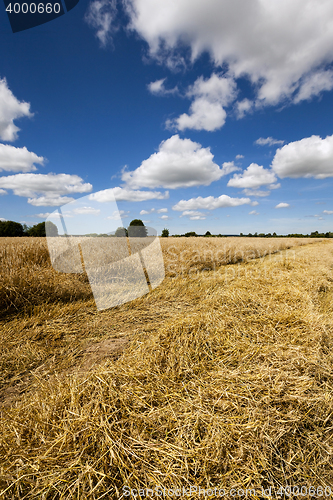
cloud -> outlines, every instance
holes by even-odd
[[[187,91],[186,95],[193,100],[190,109],[190,114],[185,113],[173,120],[168,120],[166,124],[168,128],[174,128],[182,131],[186,129],[190,129],[212,131],[219,129],[225,124],[226,114],[224,107],[234,100],[236,96],[236,83],[232,78],[216,74],[212,74],[210,78],[205,81],[201,75]]]
[[[70,197],[55,195],[49,195],[47,196],[43,196],[31,198],[28,198],[28,203],[34,206],[59,206],[74,201],[74,198]]]
[[[333,211],[324,210],[323,213],[329,215],[333,214]]]
[[[166,78],[162,78],[164,79],[157,80],[148,84],[148,89],[151,93],[156,94],[163,94],[165,91],[164,84],[164,80],[165,82]]]
[[[274,207],[277,208],[287,208],[291,206],[287,203],[282,202],[278,204]]]
[[[0,139],[11,142],[17,139],[18,133],[20,129],[14,124],[14,120],[24,116],[31,117],[34,115],[30,112],[30,103],[20,101],[16,98],[8,87],[6,78],[4,78],[0,80]]]
[[[183,216],[189,217],[190,220],[206,220],[207,215],[199,211],[191,210],[186,210],[178,217],[185,217]]]
[[[164,79],[157,80],[148,84],[148,89],[152,94],[157,95],[163,95],[174,94],[178,92],[178,88],[177,86],[172,89],[166,89],[164,85],[164,80],[165,82],[166,78],[162,78]]]
[[[100,202],[104,202],[113,201],[114,197],[118,201],[125,201],[138,202],[145,201],[153,199],[169,199],[169,192],[162,193],[157,191],[145,191],[133,190],[126,188],[118,187],[108,189],[99,191],[88,196],[90,200],[94,200]]]
[[[281,178],[289,177],[292,178],[301,178],[299,177],[322,179],[329,177],[333,177],[333,136],[328,136],[324,139],[318,136],[314,135],[313,136],[297,141],[288,144],[277,150],[271,165],[273,171]]]
[[[239,166],[238,168],[234,163],[233,161],[231,162],[224,162],[222,166],[222,171],[223,175],[227,175],[235,171],[240,170],[241,170]]]
[[[240,174],[236,174],[229,180],[227,185],[231,187],[241,188],[256,189],[264,185],[271,185],[270,189],[274,188],[274,184],[277,180],[274,172],[270,170],[264,169],[264,167],[259,165],[255,163],[251,163],[249,167]],[[262,194],[258,196],[264,196]]]
[[[126,218],[130,217],[129,216],[128,214],[130,213],[129,211],[119,210],[115,210],[112,215],[107,217],[107,219],[114,220],[120,220]]]
[[[66,213],[62,211],[61,216],[59,213],[55,212],[52,213],[52,218],[69,218],[74,217],[68,213]],[[44,219],[47,219],[51,213],[49,212],[47,212],[45,213],[34,214],[33,216],[30,217],[36,217]]]
[[[242,159],[245,157],[243,155],[239,154],[238,155],[237,154],[235,158],[237,159],[235,160]]]
[[[2,189],[0,189],[0,195],[3,195],[8,194],[6,190]]]
[[[259,213],[255,210],[251,211],[248,213],[251,215],[259,215]]]
[[[303,100],[308,100],[324,91],[328,91],[332,90],[333,86],[333,71],[329,70],[324,71],[319,71],[315,73],[309,75],[303,79],[301,86],[295,98],[294,99],[294,103],[297,103]]]
[[[222,195],[216,198],[211,196],[205,198],[201,197],[194,198],[187,200],[181,200],[171,208],[176,211],[182,211],[202,209],[211,210],[224,207],[233,207],[242,205],[247,204],[253,204],[249,198],[232,198],[227,195]]]
[[[48,212],[44,213],[34,214],[33,217],[39,217],[37,218],[47,219],[47,216],[48,218],[50,214],[51,216],[51,212]],[[59,216],[60,218],[60,214],[56,214]]]
[[[243,190],[244,194],[245,194],[248,196],[264,197],[269,196],[270,192],[269,190],[264,191],[264,190],[247,188]]]
[[[254,85],[258,100],[268,104],[276,104],[285,98],[289,98],[302,87],[304,81],[323,71],[325,65],[333,62],[333,32],[332,28],[333,6],[331,1],[317,2],[310,0],[293,0],[281,2],[275,2],[264,0],[205,0],[207,1],[179,0],[173,3],[168,0],[125,0],[124,5],[130,18],[129,28],[136,31],[148,44],[150,55],[170,65],[183,60],[186,49],[190,47],[190,58],[192,63],[207,51],[216,67],[226,66],[235,77],[247,76]],[[318,83],[316,92],[327,89],[327,77]]]
[[[73,210],[74,215],[75,214],[96,215],[100,214],[101,211],[102,210],[91,207],[81,207]]]
[[[246,98],[241,101],[237,102],[235,108],[236,106],[236,115],[238,119],[240,119],[244,117],[246,113],[250,113],[253,109],[254,103],[248,99]]]
[[[260,145],[263,146],[267,145],[271,146],[277,144],[282,145],[286,141],[282,140],[278,140],[271,137],[264,138],[260,137],[260,138],[256,140],[254,144]]]
[[[97,30],[96,35],[100,42],[101,46],[105,47],[110,40],[111,42],[112,36],[117,29],[114,23],[115,18],[117,14],[116,0],[95,0],[90,3],[88,10],[85,16],[86,23]]]
[[[162,215],[162,216],[158,218],[165,220],[169,220],[170,218],[170,217],[166,215]]]
[[[160,144],[158,152],[153,154],[146,160],[144,160],[139,168],[132,172],[123,171],[122,180],[131,188],[145,187],[152,188],[160,187],[174,189],[184,187],[190,187],[202,185],[209,185],[214,181],[218,180],[225,174],[219,166],[213,162],[213,155],[209,148],[204,148],[198,143],[194,142],[189,139],[181,139],[178,135],[174,135]]]
[[[153,208],[149,210],[142,210],[140,211],[140,215],[144,215],[154,213],[154,212],[159,213],[164,213],[168,212],[168,210],[167,208],[157,209]]]
[[[28,151],[26,147],[21,148],[17,148],[13,146],[9,145],[0,144],[0,171],[27,172],[37,170],[35,163],[43,165],[45,161],[43,157],[39,157],[34,153]]]
[[[7,189],[12,189],[15,195],[29,198],[27,203],[37,206],[56,206],[73,201],[73,197],[61,196],[76,193],[85,193],[92,190],[92,185],[89,183],[83,183],[83,181],[78,175],[58,174],[51,173],[47,174],[21,173],[13,175],[0,177],[0,187]]]

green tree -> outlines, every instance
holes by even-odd
[[[164,237],[169,237],[169,230],[165,228],[162,230],[161,236]]]
[[[58,236],[58,229],[56,225],[52,222],[50,221],[46,221],[45,224],[45,228],[46,234],[47,236],[51,236],[53,237]]]
[[[0,237],[19,237],[24,235],[24,229],[22,225],[22,224],[12,221],[0,221]]]
[[[131,237],[146,237],[147,235],[147,230],[142,221],[142,220],[139,219],[135,219],[130,222],[128,229],[128,236]]]
[[[210,230],[209,232],[208,230],[205,234],[205,236],[211,236]]]
[[[32,226],[28,231],[28,236],[37,237],[46,237],[45,222],[42,222]]]
[[[126,228],[122,227],[118,227],[116,231],[115,232],[115,236],[118,237],[124,237],[128,236],[128,232],[127,232]]]
[[[187,232],[186,234],[185,232],[185,237],[195,237],[197,236],[196,232]]]

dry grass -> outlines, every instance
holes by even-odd
[[[93,298],[86,274],[64,273],[58,272],[52,268],[45,238],[24,238],[0,238],[0,304],[2,304],[0,315],[30,310],[35,306],[57,302],[65,303]],[[243,261],[255,258],[287,248],[315,241],[306,239],[224,238],[161,238],[161,242],[165,261],[166,275],[174,277],[180,274],[195,272],[204,269],[214,269],[226,264]],[[103,245],[107,241],[101,238]]]
[[[96,314],[92,300],[70,304],[44,305],[30,314],[3,321],[7,349],[7,376],[18,368],[8,368],[16,356],[21,372],[29,366],[29,355],[35,358],[34,369],[29,392],[13,406],[3,409],[0,424],[1,485],[3,498],[77,499],[121,498],[124,484],[132,488],[190,486],[235,488],[276,487],[287,484],[325,486],[332,485],[333,347],[333,244],[324,241],[250,262],[217,267],[215,271],[187,274],[185,264],[179,266],[176,279],[167,278],[162,285],[146,296],[116,308]],[[116,362],[107,361],[84,374],[68,370],[83,341],[123,334],[131,332],[130,345]],[[186,250],[184,240],[162,241],[164,253],[168,244]],[[201,255],[212,246],[223,240],[202,240]],[[268,242],[255,240],[256,252],[264,252]],[[196,260],[197,269],[205,269],[210,259]],[[55,334],[63,334],[58,343],[53,341]],[[198,498],[197,493],[186,498]]]
[[[189,275],[198,271],[207,270],[213,270],[217,269],[221,266],[241,262],[248,262],[254,259],[268,255],[272,255],[283,250],[311,243],[315,240],[308,238],[250,238],[238,237],[216,238],[198,237],[194,238],[178,237],[176,238],[161,238],[160,240],[163,252],[167,276]]]
[[[0,290],[1,316],[10,312],[19,312],[33,308],[34,306],[57,301],[68,302],[75,300],[87,299],[93,296],[86,276],[82,274],[69,274],[59,273],[52,268],[45,238],[34,238],[24,237],[22,238],[0,238]]]

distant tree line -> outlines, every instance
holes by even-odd
[[[320,233],[317,231],[313,232],[312,231],[310,235],[306,234],[294,233],[286,235],[277,235],[277,232],[272,233],[253,233],[255,234],[250,233],[246,234],[240,233],[239,235],[233,234],[234,235],[229,234],[221,235],[223,234],[213,235],[208,231],[203,235],[196,234],[193,230],[192,232],[188,232],[184,234],[175,234],[171,236],[176,237],[197,237],[201,236],[208,237],[238,237],[236,236],[244,237],[277,238],[275,237],[283,238],[281,237],[306,238],[333,238],[333,232]]]
[[[48,236],[58,236],[58,231],[57,226],[50,221],[43,222],[30,226],[12,221],[0,221],[0,237],[20,237],[24,236],[39,237],[46,237],[46,231]],[[199,235],[194,231],[183,234],[176,234],[172,237],[197,237],[201,236],[208,237],[228,237],[232,236],[269,238],[282,237],[305,238],[333,238],[333,232],[320,233],[316,231],[309,234],[293,233],[286,235],[279,235],[275,232],[271,233],[253,233],[235,235],[225,234],[212,235],[210,231],[206,231],[205,235]],[[99,237],[108,237],[112,236],[119,237],[143,237],[147,236],[147,229],[141,219],[133,219],[130,223],[128,228],[118,227],[114,234],[101,234],[93,233],[87,234],[84,236]],[[169,230],[164,228],[161,235],[163,237],[169,237]]]
[[[13,221],[0,221],[0,237],[21,237],[25,236],[38,237],[46,237],[46,227],[49,236],[58,236],[58,231],[57,226],[50,221],[44,222],[39,223],[30,227],[25,224],[18,223]]]
[[[53,236],[58,236],[58,227],[50,221],[42,222],[29,227],[28,225],[12,221],[0,221],[0,237],[21,237],[25,236],[38,237]],[[102,233],[104,234],[93,233],[85,234],[85,236],[96,237],[126,236],[135,237],[147,237],[147,229],[142,221],[138,219],[135,219],[130,222],[128,229],[122,227],[118,227],[114,234]]]
[[[304,238],[333,238],[333,232],[320,233],[316,231],[309,234],[293,233],[291,233],[287,235],[278,235],[274,232],[273,234],[269,233],[265,234],[266,233],[253,233],[255,234],[250,233],[246,235],[240,232],[240,236],[249,237],[279,237],[279,238],[283,237]]]

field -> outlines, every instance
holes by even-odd
[[[124,487],[140,489],[160,487],[168,489],[187,488],[186,498],[202,498],[195,489],[264,489],[268,495],[257,494],[251,498],[275,498],[279,488],[289,485],[333,489],[333,354],[333,242],[329,240],[272,238],[161,238],[166,276],[162,284],[147,295],[126,304],[102,311],[97,311],[86,274],[60,273],[52,269],[45,238],[2,238],[0,242],[0,354],[0,499],[69,499],[132,498]]]

